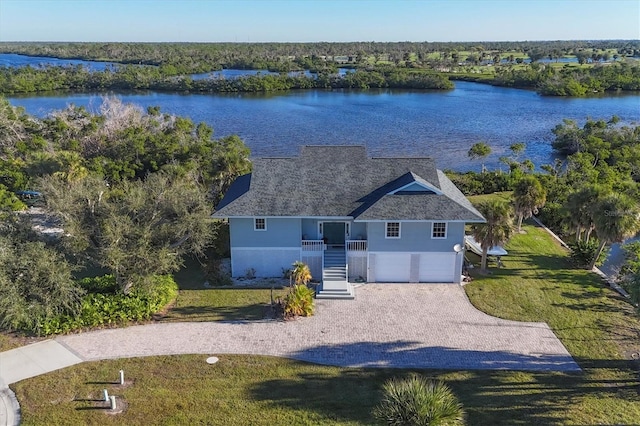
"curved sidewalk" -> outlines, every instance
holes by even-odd
[[[580,370],[566,349],[545,323],[507,321],[489,316],[475,309],[468,300],[462,287],[454,285],[369,284],[358,288],[356,300],[317,300],[317,314],[313,317],[284,322],[278,321],[175,323],[158,323],[69,335],[0,353],[0,380],[7,384],[83,361],[128,357],[180,354],[245,354],[270,355],[345,367],[379,367],[453,369],[494,369],[576,371]]]

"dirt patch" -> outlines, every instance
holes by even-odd
[[[60,237],[64,232],[59,221],[46,212],[46,210],[40,207],[30,207],[29,209],[18,213],[26,215],[29,217],[33,225],[34,230],[40,234],[52,238]]]

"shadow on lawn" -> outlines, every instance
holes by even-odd
[[[196,306],[174,307],[159,320],[165,322],[202,321],[252,321],[265,319],[270,309],[268,303],[256,303],[236,307],[232,306]]]
[[[577,301],[569,303],[552,303],[551,306],[580,311],[588,310],[592,312],[613,313],[620,312],[619,306],[614,305],[605,300],[598,302],[593,301],[581,302]],[[589,296],[585,296],[585,299],[589,298]]]
[[[610,380],[593,379],[594,375],[577,372],[530,371],[510,371],[505,369],[517,369],[519,365],[528,364],[538,368],[567,366],[567,358],[551,356],[525,356],[502,352],[484,352],[457,350],[441,347],[417,347],[411,342],[380,343],[363,342],[351,344],[319,346],[293,355],[298,359],[326,364],[326,354],[331,353],[342,362],[353,363],[366,367],[400,358],[407,364],[405,369],[382,368],[378,369],[345,369],[343,374],[336,376],[328,374],[300,374],[289,379],[275,379],[258,383],[251,390],[252,398],[272,405],[312,411],[335,421],[365,421],[367,425],[373,422],[370,413],[380,400],[382,384],[391,377],[403,377],[415,372],[445,381],[459,398],[468,412],[468,424],[556,424],[569,421],[566,409],[586,396],[637,398],[638,380],[634,378]],[[411,364],[419,360],[423,362],[432,359],[449,363],[454,370],[429,370],[412,368]],[[593,368],[628,368],[627,362],[603,361],[589,365]],[[467,370],[473,362],[477,368],[495,368],[500,370]]]

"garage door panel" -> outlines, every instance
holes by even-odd
[[[455,282],[455,269],[456,257],[455,253],[422,253],[420,257],[419,276],[419,282],[437,282],[444,283]]]
[[[375,261],[375,278],[376,282],[409,282],[411,255],[404,253],[400,254],[392,253],[384,253],[382,254],[376,254]]]

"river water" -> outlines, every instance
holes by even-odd
[[[367,146],[369,153],[376,156],[433,156],[439,167],[460,170],[480,170],[481,161],[469,162],[466,153],[472,144],[482,140],[492,146],[493,152],[484,162],[490,168],[500,168],[499,157],[508,153],[509,144],[524,142],[527,147],[524,157],[530,158],[537,166],[553,161],[550,143],[553,139],[552,129],[566,117],[583,123],[588,117],[607,120],[616,114],[624,122],[640,122],[640,95],[610,95],[593,98],[573,98],[543,97],[531,91],[496,87],[476,83],[456,82],[454,91],[369,90],[363,91],[333,90],[308,90],[269,94],[190,94],[150,92],[116,93],[124,102],[133,103],[141,107],[160,106],[163,112],[189,117],[196,122],[205,122],[214,128],[217,137],[237,133],[251,149],[254,156],[277,155],[295,155],[303,144],[358,144]],[[29,113],[44,117],[53,110],[73,104],[96,110],[104,96],[112,93],[60,93],[8,98],[13,105],[24,107]]]

